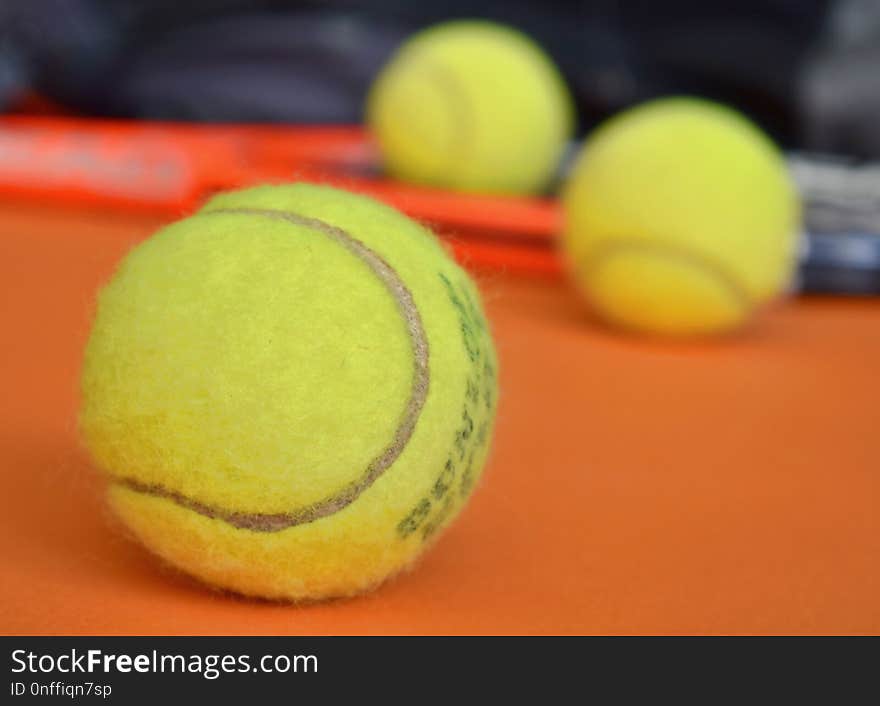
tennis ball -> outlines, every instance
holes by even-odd
[[[367,120],[379,144],[386,168],[394,177],[409,181],[470,192],[507,193],[535,192],[545,187],[553,176],[573,128],[573,109],[570,95],[554,64],[532,40],[514,29],[484,21],[452,21],[424,30],[407,41],[378,75],[367,99]]]
[[[562,194],[566,221],[563,243],[574,277],[600,316],[621,327],[648,333],[698,335],[726,331],[742,325],[752,312],[786,288],[793,271],[800,220],[799,199],[780,152],[758,128],[730,109],[699,99],[667,98],[644,104],[614,117],[589,137]]]
[[[129,252],[101,294],[84,357],[80,424],[87,447],[109,478],[109,502],[120,519],[151,551],[206,583],[251,596],[296,600],[350,595],[367,590],[409,565],[457,514],[482,471],[491,434],[496,400],[496,357],[474,284],[448,257],[429,231],[375,200],[333,189],[304,183],[287,186],[265,186],[218,195],[193,216],[168,226]]]

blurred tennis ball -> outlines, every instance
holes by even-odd
[[[625,111],[598,128],[589,138],[572,171],[563,196],[566,223],[563,242],[574,277],[598,314],[613,325],[648,333],[694,335],[727,331],[743,324],[752,312],[786,288],[793,271],[800,220],[800,202],[782,155],[768,137],[736,111],[704,100],[668,97]]]
[[[395,177],[409,181],[471,192],[502,193],[530,193],[546,187],[554,174],[573,129],[573,104],[563,79],[549,58],[531,39],[511,28],[483,21],[453,21],[424,30],[407,41],[377,77],[367,100],[367,120],[379,143],[386,169]]]

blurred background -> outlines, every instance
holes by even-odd
[[[292,0],[5,0],[0,6],[0,105],[8,111],[34,108],[36,95],[71,112],[91,115],[197,121],[351,123],[360,121],[364,97],[374,75],[404,38],[416,30],[447,18],[474,16],[475,4],[459,0],[414,3],[397,0],[304,2]],[[752,117],[784,145],[866,158],[880,156],[880,135],[875,127],[880,113],[880,4],[874,0],[668,0],[660,3],[643,0],[491,0],[479,4],[479,15],[514,25],[532,35],[559,64],[576,98],[581,133],[604,117],[628,105],[667,93],[691,93],[733,104]]]
[[[446,19],[478,16],[514,26],[534,38],[559,67],[575,99],[578,140],[606,117],[651,98],[673,94],[696,95],[733,106],[755,121],[784,149],[804,200],[809,256],[800,267],[800,289],[853,295],[880,293],[880,37],[880,0],[670,0],[660,3],[643,0],[492,0],[475,5],[467,2],[237,0],[6,0],[0,4],[0,110],[7,115],[0,126],[0,193],[140,208],[162,205],[176,213],[190,209],[208,193],[250,182],[317,177],[308,166],[342,163],[349,172],[377,175],[380,161],[363,133],[332,130],[363,123],[365,98],[376,75],[409,35]],[[546,244],[559,228],[554,214],[531,204],[473,203],[365,183],[364,189],[431,223],[476,231],[492,230]],[[478,248],[469,255],[481,262],[556,273],[560,265],[540,250],[489,252]],[[199,131],[144,135],[114,130],[131,119],[202,125]],[[330,133],[216,132],[219,125],[320,126]]]

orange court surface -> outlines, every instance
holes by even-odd
[[[870,299],[804,298],[782,302],[740,335],[708,342],[669,343],[624,336],[593,323],[565,282],[493,271],[477,271],[497,343],[501,366],[501,398],[493,454],[480,486],[462,516],[413,570],[364,597],[298,606],[245,599],[210,590],[162,565],[126,536],[105,508],[101,480],[76,436],[78,374],[95,293],[123,253],[167,218],[0,202],[2,349],[0,417],[0,633],[9,634],[313,634],[880,633],[880,454],[877,425],[880,390],[880,303]]]

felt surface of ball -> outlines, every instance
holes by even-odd
[[[476,288],[426,228],[374,200],[326,187],[300,184],[260,187],[218,195],[196,214],[166,227],[128,253],[101,293],[83,364],[80,424],[88,448],[109,479],[109,501],[123,522],[152,552],[209,584],[252,596],[296,600],[352,595],[369,589],[410,564],[459,511],[481,473],[491,436],[496,398],[496,358]]]
[[[379,144],[387,171],[400,179],[463,191],[497,193],[525,193],[539,191],[551,181],[573,129],[573,105],[566,86],[552,62],[532,40],[514,29],[483,21],[455,21],[438,25],[416,34],[402,46],[376,79],[367,100],[367,120]]]
[[[785,289],[793,274],[800,223],[800,202],[781,153],[759,129],[734,111],[701,99],[676,98],[654,101],[626,111],[599,127],[588,139],[562,194],[566,221],[563,243],[574,278],[599,315],[616,326],[646,333],[682,335],[704,335],[731,330],[743,324],[752,312]]]

